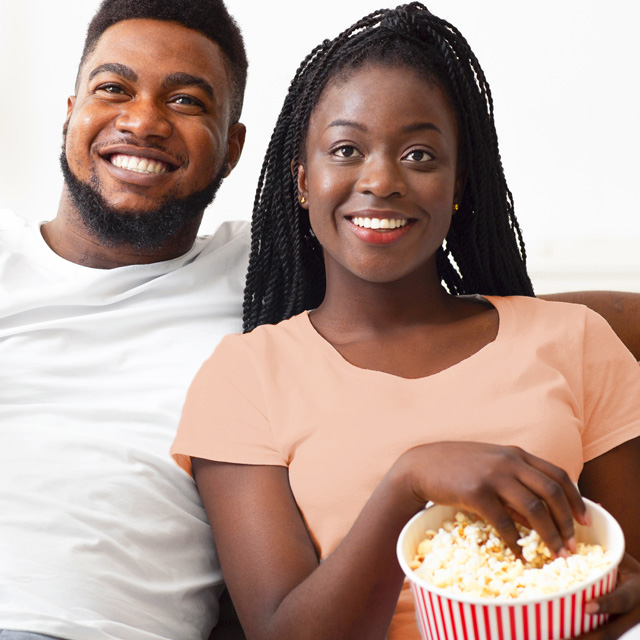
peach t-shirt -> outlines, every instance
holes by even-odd
[[[519,297],[503,298],[487,297],[499,313],[499,330],[495,340],[470,357],[445,370],[425,378],[408,379],[351,365],[314,330],[306,312],[276,325],[263,325],[249,334],[227,336],[203,366],[191,386],[172,453],[180,465],[190,472],[190,456],[236,463],[288,466],[291,488],[322,559],[332,552],[347,532],[379,482],[403,451],[420,444],[444,440],[466,440],[518,446],[563,468],[577,482],[583,463],[640,434],[640,367],[601,317],[582,306]],[[388,637],[402,639],[419,638],[410,591],[404,588]]]

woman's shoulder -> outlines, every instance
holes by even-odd
[[[582,304],[558,301],[552,301],[520,296],[499,297],[485,296],[499,311],[502,336],[509,336],[521,343],[530,342],[533,346],[545,343],[562,347],[564,354],[574,349],[584,352],[606,354],[608,358],[613,353],[619,351],[626,356],[628,351],[606,320],[598,313]]]
[[[221,341],[211,357],[215,360],[222,358],[232,358],[240,356],[255,361],[274,358],[277,353],[277,359],[286,359],[289,355],[300,352],[309,341],[309,327],[308,312],[304,312],[275,324],[260,325],[248,333],[235,333],[226,335]]]
[[[598,315],[582,304],[546,300],[529,296],[485,296],[498,310],[502,314],[510,313],[515,315],[523,321],[537,322],[544,321],[566,321],[567,323],[584,322],[586,317],[591,314]]]
[[[609,328],[605,320],[599,315],[582,304],[543,300],[538,298],[525,296],[507,296],[503,297],[485,296],[497,308],[500,318],[500,332],[503,337],[511,336],[521,342],[528,340],[539,344],[544,342],[557,343],[562,342],[567,347],[572,344],[578,347],[584,342],[585,335],[594,331],[598,332]]]
[[[227,335],[224,340],[234,342],[238,344],[257,345],[261,343],[276,342],[283,342],[303,339],[306,333],[305,329],[309,323],[307,310],[303,312],[274,324],[263,324],[246,333],[237,333]]]

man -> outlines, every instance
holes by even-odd
[[[225,333],[239,330],[248,243],[247,224],[226,222],[211,238],[196,237],[203,211],[240,157],[245,131],[239,120],[247,65],[241,35],[220,0],[106,0],[90,24],[74,96],[70,98],[61,161],[65,181],[57,217],[39,227],[8,214],[0,216],[0,359],[2,363],[0,391],[0,628],[28,634],[0,632],[0,640],[33,639],[39,634],[72,640],[186,640],[206,638],[217,619],[222,580],[206,518],[192,480],[173,464],[168,454],[186,391],[201,362]]]
[[[56,219],[38,227],[5,213],[0,220],[0,288],[0,359],[3,363],[0,396],[0,629],[20,630],[69,639],[184,640],[206,638],[216,621],[222,582],[207,521],[193,482],[171,462],[168,453],[188,384],[206,355],[226,332],[239,331],[248,241],[247,223],[226,223],[212,238],[196,238],[203,211],[240,157],[246,129],[239,121],[246,75],[246,57],[240,32],[220,0],[105,1],[90,25],[73,96],[69,100],[61,161],[65,182]]]

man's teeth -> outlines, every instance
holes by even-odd
[[[120,154],[114,154],[110,159],[111,163],[117,167],[127,169],[135,172],[149,174],[159,174],[166,173],[170,167],[162,161],[152,159]]]
[[[355,217],[351,219],[352,223],[359,227],[375,229],[394,229],[406,226],[407,222],[407,219],[397,219],[361,217]]]

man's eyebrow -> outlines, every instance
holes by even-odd
[[[90,80],[101,72],[111,72],[119,75],[125,79],[133,82],[137,82],[138,78],[137,74],[128,66],[118,63],[105,63],[100,65],[91,71],[88,79]]]
[[[185,72],[177,72],[168,75],[163,79],[163,88],[171,88],[177,86],[197,86],[203,89],[208,94],[210,98],[214,98],[214,91],[211,84],[201,77],[192,75]]]

